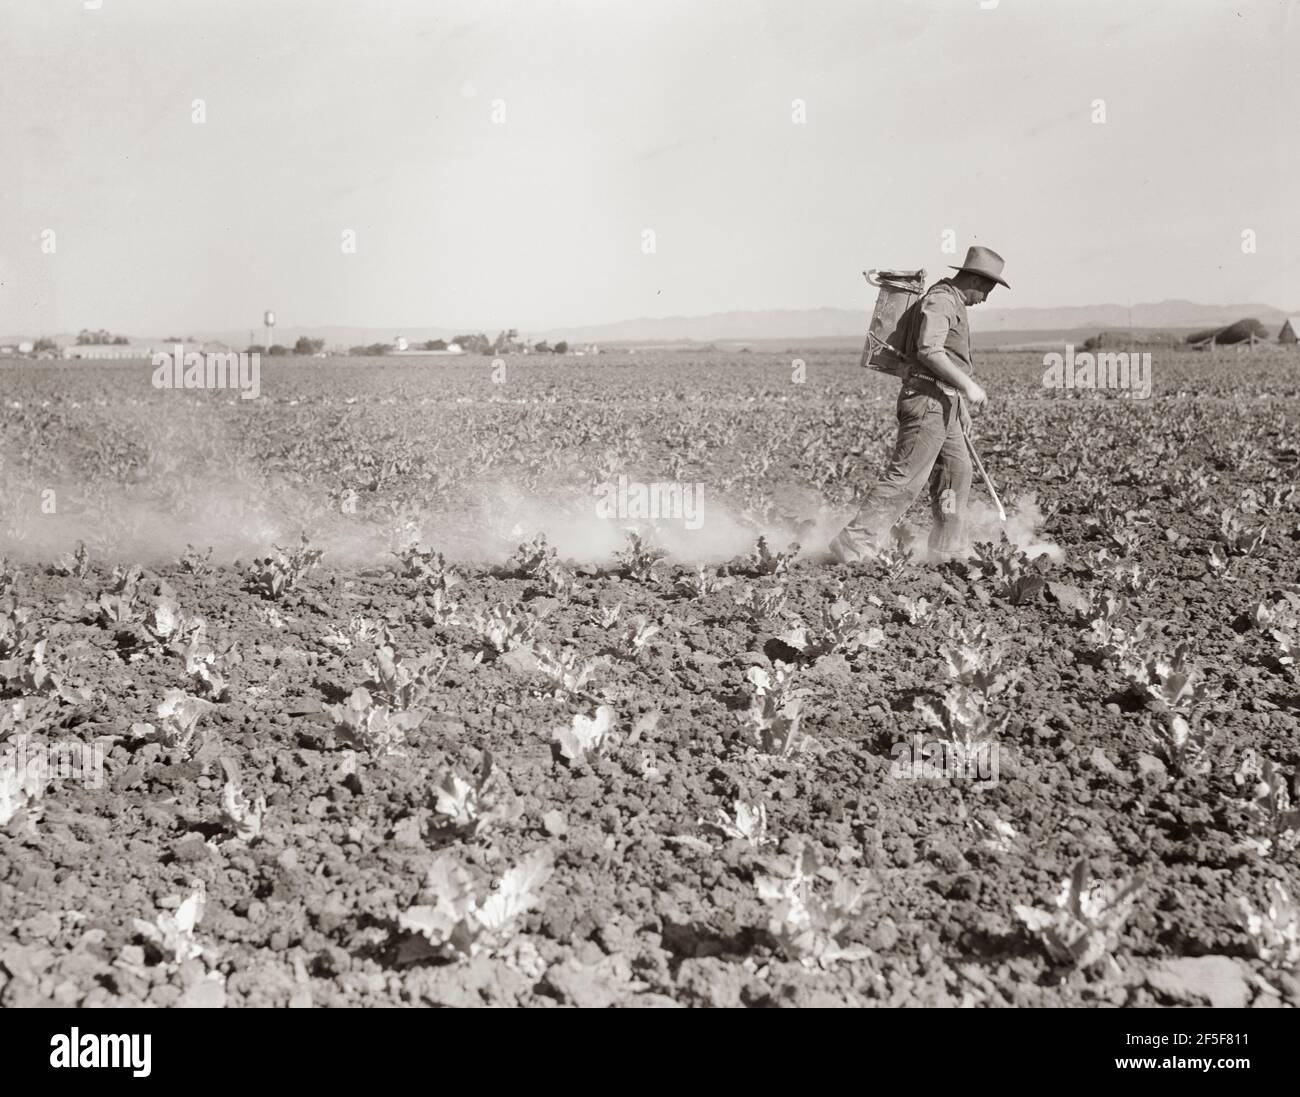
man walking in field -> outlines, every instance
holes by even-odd
[[[996,285],[1009,286],[1002,278],[1003,257],[985,247],[971,246],[956,275],[933,284],[920,301],[914,361],[905,374],[897,403],[898,437],[890,462],[850,523],[831,541],[830,550],[838,562],[849,563],[870,558],[928,481],[933,522],[928,544],[933,557],[950,558],[964,549],[963,521],[973,474],[966,438],[972,413],[987,401],[986,391],[973,379],[967,309],[986,300]]]

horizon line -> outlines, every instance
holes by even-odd
[[[696,320],[719,316],[774,313],[859,312],[870,315],[870,305],[859,307],[821,305],[802,307],[761,307],[726,309],[697,313],[675,313],[663,315],[641,315],[613,320],[537,325],[513,328],[517,332],[553,332],[567,329],[598,328],[630,323]],[[1112,301],[1083,304],[1032,306],[995,306],[982,310],[983,316],[995,311],[1012,312],[1101,309],[1108,308],[1130,311],[1137,308],[1178,303],[1208,309],[1263,307],[1289,317],[1300,315],[1300,308],[1291,310],[1262,301],[1211,303],[1183,298],[1167,298],[1160,300],[1136,302],[1130,305]],[[456,330],[464,334],[488,334],[488,327],[511,330],[496,324],[486,326],[429,322],[402,324],[366,323],[333,321],[328,323],[294,322],[281,326],[295,330],[340,328],[375,330],[392,330],[396,336],[404,331],[431,328],[447,331]],[[196,330],[227,331],[245,329],[245,324],[215,324]],[[141,339],[157,338],[168,342],[168,336],[126,336]],[[247,329],[256,333],[263,325],[257,324]],[[51,337],[43,334],[32,336],[24,331],[22,337]],[[79,330],[109,330],[84,326]],[[18,337],[7,334],[0,337],[6,339]]]

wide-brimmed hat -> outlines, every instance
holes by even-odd
[[[1009,289],[1009,284],[1000,276],[1004,266],[1004,259],[991,249],[980,246],[971,246],[968,250],[964,265],[951,267],[952,269],[974,273],[992,280]]]

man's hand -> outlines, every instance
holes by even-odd
[[[968,379],[968,383],[964,390],[964,395],[959,401],[959,422],[964,434],[969,437],[972,427],[971,417],[972,409],[977,409],[987,402],[987,392],[975,381]]]
[[[941,350],[920,354],[921,363],[934,378],[953,387],[963,394],[973,409],[978,410],[987,400],[987,395],[984,389],[954,362],[947,353]]]

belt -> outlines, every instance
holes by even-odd
[[[904,388],[909,387],[920,393],[942,400],[956,399],[958,395],[955,390],[951,393],[945,391],[938,381],[930,375],[924,373],[913,371],[904,379]]]

